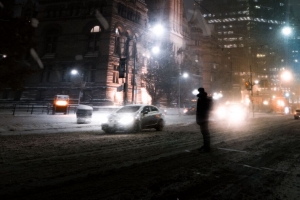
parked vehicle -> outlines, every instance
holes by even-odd
[[[110,115],[108,117],[107,122],[101,124],[102,126],[102,130],[108,133],[112,133],[118,131],[129,131],[138,132],[143,129],[147,129],[154,128],[158,131],[162,131],[165,125],[165,122],[163,113],[159,111],[157,107],[150,105],[127,105],[122,107]]]
[[[52,114],[55,114],[61,112],[65,114],[67,114],[68,110],[69,102],[69,95],[55,95],[53,102],[53,106],[52,110],[53,108]]]
[[[79,105],[77,108],[76,112],[77,122],[78,124],[83,123],[90,123],[92,119],[92,115],[93,109],[91,106],[83,105]]]

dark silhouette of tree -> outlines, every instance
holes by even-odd
[[[156,104],[163,99],[166,99],[168,106],[170,106],[172,102],[177,98],[176,93],[177,95],[177,87],[179,71],[179,67],[175,60],[174,56],[174,52],[171,51],[172,47],[171,44],[165,44],[164,47],[166,47],[160,54],[155,57],[151,58],[147,69],[147,73],[143,74],[141,78],[145,84],[147,92],[148,92],[152,99],[152,104]]]

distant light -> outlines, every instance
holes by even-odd
[[[291,27],[286,26],[286,28],[285,26],[282,30],[282,33],[287,36],[291,34],[292,32],[292,31]]]
[[[187,78],[189,75],[187,73],[183,73],[182,77],[183,75],[183,78]]]
[[[71,71],[72,76],[73,75],[74,75],[78,74],[78,71],[74,69]]]
[[[256,85],[257,84],[260,82],[257,80],[254,81]]]
[[[268,105],[269,103],[266,99],[264,102],[263,100],[263,105]]]
[[[195,89],[191,92],[195,95],[197,95],[199,93],[197,89]]]
[[[292,74],[290,72],[286,71],[282,73],[281,77],[284,81],[288,81],[292,79]]]
[[[222,93],[214,93],[213,95],[213,99],[217,100],[223,97]]]
[[[155,25],[152,29],[152,31],[155,35],[159,36],[163,35],[164,31],[164,27],[160,24]]]
[[[6,58],[8,56],[4,54],[3,57],[4,58]]]
[[[285,107],[284,109],[284,113],[286,114],[290,114],[288,113],[290,112],[288,107]]]
[[[285,96],[288,97],[291,95],[287,92],[286,94],[285,92]]]
[[[152,48],[152,52],[155,54],[158,54],[160,52],[160,48],[156,46]]]

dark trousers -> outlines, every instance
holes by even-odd
[[[208,121],[204,121],[199,124],[200,125],[200,129],[203,137],[203,148],[206,150],[210,150],[210,135],[208,127]]]

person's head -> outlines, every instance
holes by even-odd
[[[207,96],[207,94],[204,89],[205,88],[198,88],[199,94],[197,94],[197,97],[202,97]]]
[[[204,88],[200,87],[202,88],[198,88],[198,90],[200,94],[205,92]]]

